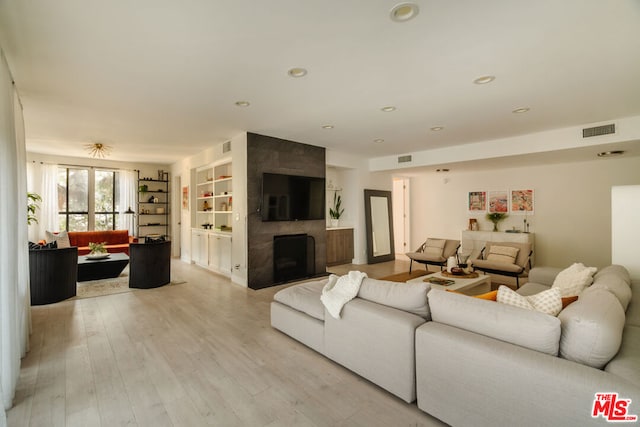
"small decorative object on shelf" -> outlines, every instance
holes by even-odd
[[[498,228],[498,223],[502,221],[508,217],[508,214],[504,213],[496,212],[492,212],[494,213],[487,213],[486,215],[486,219],[492,222],[494,225],[493,231],[499,231]]]
[[[140,215],[144,215],[149,220],[142,223],[137,220],[135,235],[141,239],[153,234],[163,235],[168,237],[170,220],[169,215],[170,192],[168,172],[163,170],[157,170],[157,177],[142,176],[138,170],[138,188],[139,192],[137,196],[137,211]],[[153,207],[149,206],[150,203],[157,204]]]

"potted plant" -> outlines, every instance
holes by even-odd
[[[108,242],[103,242],[99,243],[89,242],[88,246],[90,250],[90,255],[97,255],[106,254],[107,252],[105,246]]]
[[[499,231],[497,226],[499,222],[500,222],[508,217],[508,214],[504,213],[496,212],[492,213],[487,213],[486,215],[486,219],[492,222],[494,225],[493,231]]]
[[[28,225],[32,225],[34,223],[38,224],[38,220],[35,214],[38,208],[39,210],[39,204],[42,200],[41,196],[36,193],[27,192],[27,197],[28,201],[27,208],[27,221]]]
[[[331,227],[338,227],[340,218],[345,210],[341,206],[341,196],[335,192],[334,194],[333,207],[329,209],[329,212],[331,220]]]

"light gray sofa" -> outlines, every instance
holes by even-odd
[[[321,292],[327,280],[315,281],[289,287],[277,292],[271,305],[271,322],[272,326],[408,402],[416,400],[415,369],[415,329],[431,318],[426,299],[431,286],[423,282],[409,284],[367,279],[363,279],[358,296],[343,306],[340,319],[334,319],[325,309],[320,299]]]
[[[419,408],[453,426],[579,426],[608,424],[603,417],[591,418],[596,393],[618,393],[619,399],[632,399],[628,415],[640,415],[640,282],[631,282],[627,270],[619,266],[608,266],[594,276],[594,283],[556,317],[507,305],[434,289],[423,283],[398,283],[364,279],[357,298],[344,305],[341,320],[331,318],[319,299],[326,280],[292,286],[277,292],[271,305],[271,325],[408,402],[416,400]],[[529,281],[517,291],[523,295],[531,295],[549,288],[560,269],[534,268],[529,272]]]
[[[569,426],[606,425],[607,421],[601,416],[592,418],[595,393],[618,393],[619,399],[631,399],[628,415],[640,415],[640,282],[631,282],[627,270],[620,266],[609,266],[595,274],[594,283],[556,317],[501,304],[432,289],[428,296],[432,319],[416,329],[417,405],[421,409],[453,426],[488,426],[507,425],[530,426]],[[523,295],[534,294],[549,288],[560,269],[534,268],[529,275],[529,281],[517,291]]]

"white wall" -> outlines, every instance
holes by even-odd
[[[612,263],[624,265],[629,271],[632,279],[640,279],[640,252],[637,247],[640,243],[640,185],[630,185],[626,186],[613,186],[612,191]]]
[[[480,230],[491,230],[493,225],[482,216],[467,215],[467,192],[485,190],[535,189],[535,215],[526,217],[531,223],[530,231],[535,233],[536,265],[564,267],[573,262],[582,262],[588,265],[600,267],[611,264],[611,187],[617,185],[640,184],[640,157],[623,157],[582,162],[514,168],[506,168],[475,172],[457,172],[453,170],[447,173],[425,172],[411,178],[411,239],[415,242],[424,241],[427,237],[460,238],[460,231],[467,228],[469,217],[479,217]],[[523,216],[511,215],[500,226],[501,231],[514,226],[522,228]]]
[[[327,178],[334,180],[334,185],[342,188],[342,202],[345,210],[340,222],[342,226],[354,227],[354,264],[367,264],[366,234],[364,204],[364,189],[371,189],[392,191],[392,175],[388,172],[368,172],[368,161],[357,156],[330,150],[326,150]],[[333,200],[326,200],[330,205]]]

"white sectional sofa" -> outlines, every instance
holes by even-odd
[[[274,327],[348,368],[408,402],[416,400],[419,408],[453,426],[546,425],[579,426],[608,424],[602,409],[592,418],[595,393],[617,393],[620,399],[631,399],[628,415],[640,415],[640,282],[631,282],[627,270],[619,266],[608,266],[594,275],[594,283],[556,317],[520,308],[439,290],[432,290],[426,283],[398,283],[364,279],[357,298],[344,305],[341,319],[333,319],[323,307],[320,297],[325,280],[290,287],[277,292],[271,306],[271,322]],[[549,288],[560,269],[535,268],[530,271],[529,281],[517,291],[522,295],[534,294]]]

